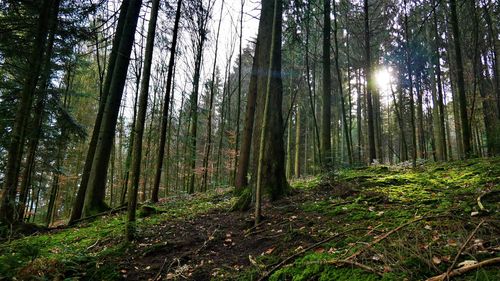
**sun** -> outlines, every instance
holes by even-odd
[[[390,91],[391,84],[393,79],[392,74],[392,69],[389,67],[381,67],[376,70],[374,77],[376,84],[380,91],[387,92],[385,91]]]

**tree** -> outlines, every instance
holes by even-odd
[[[39,77],[42,66],[44,54],[49,56],[51,55],[46,53],[47,47],[47,39],[51,18],[57,18],[58,14],[59,0],[46,0],[42,2],[34,40],[31,50],[31,54],[29,58],[29,62],[31,66],[24,79],[24,83],[16,112],[14,125],[12,130],[10,143],[8,151],[4,182],[1,196],[0,209],[0,222],[13,223],[15,218],[15,210],[16,206],[15,201],[18,179],[25,136],[25,130]]]
[[[156,30],[156,25],[160,1],[158,0],[153,0],[148,27],[144,66],[143,71],[140,94],[138,104],[138,113],[135,127],[133,133],[135,134],[133,148],[133,152],[131,170],[131,178],[132,188],[129,192],[128,198],[127,235],[127,240],[133,240],[135,233],[135,220],[136,214],[137,196],[139,184],[139,180],[141,172],[140,168],[142,152],[142,143],[146,118],[149,88],[151,72],[154,42]]]
[[[83,211],[87,189],[95,153],[96,151],[99,134],[103,115],[109,93],[109,91],[116,62],[118,55],[118,50],[121,36],[117,36],[122,33],[124,27],[130,0],[124,0],[122,3],[116,29],[116,33],[113,42],[113,44],[109,59],[107,70],[102,92],[100,96],[100,99],[98,111],[94,125],[88,151],[86,157],[81,179],[80,183],[73,206],[69,224],[81,218]]]
[[[460,106],[460,117],[462,133],[462,140],[465,156],[466,158],[470,158],[472,155],[472,150],[470,142],[471,136],[467,108],[467,99],[465,91],[464,73],[463,75],[464,68],[462,60],[462,56],[459,26],[457,13],[456,0],[449,0],[451,13],[450,20],[452,29],[455,55],[455,62],[457,79],[458,99]]]
[[[322,165],[326,169],[331,169],[334,162],[331,143],[331,70],[331,64],[330,51],[331,47],[330,36],[331,31],[330,6],[331,5],[330,0],[324,0],[323,11],[323,55],[322,59],[323,67],[323,82],[321,124],[321,153],[323,157]]]
[[[369,153],[369,163],[372,163],[376,159],[377,159],[375,143],[374,115],[373,108],[372,93],[372,89],[371,64],[372,64],[371,59],[370,31],[369,18],[369,9],[368,0],[364,0],[364,31],[365,67],[366,85],[367,109],[368,131]]]
[[[158,196],[161,176],[163,164],[165,149],[166,136],[167,126],[169,107],[169,103],[172,86],[173,75],[175,60],[175,56],[176,52],[178,35],[182,4],[182,0],[178,0],[177,5],[176,13],[174,23],[172,39],[172,43],[170,51],[170,55],[168,67],[167,79],[164,100],[164,106],[161,120],[160,131],[160,140],[158,148],[158,156],[156,164],[155,175],[152,194],[151,198],[152,202],[158,202]]]
[[[130,0],[122,33],[114,34],[120,39],[113,42],[119,43],[118,54],[113,70],[109,91],[104,110],[94,157],[90,174],[88,186],[86,192],[85,202],[83,211],[86,216],[108,209],[104,201],[105,197],[106,180],[112,144],[114,137],[116,124],[127,73],[136,27],[142,2],[141,0]]]
[[[193,89],[190,98],[190,112],[191,116],[189,128],[190,133],[189,140],[189,156],[188,160],[190,171],[190,175],[187,189],[190,194],[195,192],[195,182],[196,176],[195,172],[196,164],[197,139],[198,123],[198,106],[199,86],[204,45],[207,39],[208,27],[208,22],[213,6],[213,2],[209,0],[206,6],[202,0],[192,2],[191,11],[195,18],[191,19],[191,23],[193,49],[195,56],[194,60]]]
[[[287,192],[288,186],[285,175],[285,167],[283,135],[282,98],[283,89],[282,87],[281,64],[281,45],[282,7],[283,3],[279,0],[273,1],[262,1],[262,6],[257,39],[259,42],[255,51],[255,58],[260,70],[264,68],[266,75],[259,75],[256,80],[257,96],[256,116],[254,126],[253,148],[256,153],[262,149],[262,163],[258,156],[254,158],[252,177],[253,182],[257,182],[259,161],[261,164],[260,184],[263,192],[266,192],[272,200],[276,200],[282,196]],[[265,121],[265,100],[267,96],[269,98],[268,103],[267,121]],[[266,127],[263,130],[264,123]]]

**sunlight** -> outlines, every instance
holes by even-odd
[[[374,78],[378,88],[382,91],[390,91],[390,87],[392,82],[392,68],[382,67],[375,72]]]

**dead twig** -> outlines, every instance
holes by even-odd
[[[316,243],[311,245],[292,255],[286,258],[268,271],[265,271],[261,277],[257,280],[260,281],[267,280],[268,277],[273,273],[285,265],[292,260],[300,256],[306,252],[308,251],[316,248],[323,244],[328,242],[348,232],[359,230],[361,230],[359,228],[355,228],[355,229],[348,230],[341,233],[337,233]]]
[[[489,193],[490,192],[485,192],[481,194],[477,197],[477,199],[476,200],[479,207],[481,211],[484,211],[488,212],[488,210],[486,210],[481,201],[481,198],[485,195]]]
[[[161,273],[162,273],[168,259],[168,257],[167,256],[164,260],[164,261],[157,274],[153,279],[154,280],[159,280],[160,276],[161,278]],[[173,259],[171,263],[170,263],[168,268],[167,269],[167,274],[173,264],[177,261],[179,261],[180,260],[176,258],[174,259]]]
[[[481,262],[458,268],[449,272],[446,272],[436,276],[426,279],[426,281],[440,281],[445,280],[445,278],[453,277],[461,275],[473,270],[483,267],[496,264],[500,264],[500,257],[495,257],[497,258],[494,258],[482,261]]]
[[[344,260],[352,260],[366,250],[372,247],[376,244],[385,239],[389,236],[403,228],[409,225],[427,218],[428,217],[421,217],[414,219],[403,224],[393,229],[382,235],[364,247],[360,249]]]
[[[480,227],[484,222],[484,220],[482,220],[476,227],[469,236],[465,242],[459,250],[456,255],[452,263],[448,268],[445,274],[445,276],[447,276],[448,277],[451,271],[454,267],[460,255],[463,251],[467,245],[471,240]]]
[[[384,275],[383,274],[369,266],[362,264],[358,262],[347,260],[328,260],[326,261],[314,261],[308,262],[305,264],[310,264],[331,265],[340,266],[349,265],[355,267],[357,267],[366,271],[377,275],[382,277]]]
[[[245,234],[245,238],[250,236],[264,232],[268,230],[269,229],[259,229],[261,230],[252,231],[254,232],[249,232]],[[271,225],[274,227],[282,225],[293,221],[287,220],[285,220],[280,222],[276,224]],[[260,222],[262,223],[252,228],[258,228],[259,226],[260,225],[268,222]]]
[[[93,244],[87,247],[86,250],[87,251],[88,251],[97,245],[100,240],[101,239],[97,239],[97,241]]]
[[[195,256],[197,254],[207,246],[208,242],[214,239],[214,236],[218,230],[218,228],[217,228],[211,233],[213,234],[209,234],[209,237],[208,235],[207,240],[205,240],[202,246],[194,252]]]

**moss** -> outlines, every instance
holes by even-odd
[[[324,254],[312,253],[296,261],[292,266],[282,268],[269,277],[269,281],[291,280],[295,281],[310,280],[318,280],[322,281],[333,280],[343,281],[341,280],[350,281],[356,280],[369,281],[382,280],[379,276],[354,268],[346,268],[327,265],[316,264],[315,262],[321,261],[329,259],[329,254]]]

